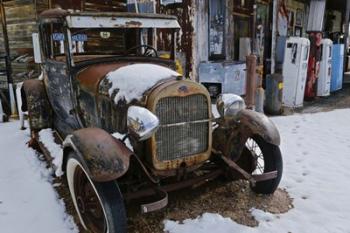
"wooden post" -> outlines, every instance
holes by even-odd
[[[13,82],[12,73],[11,61],[9,43],[7,31],[7,28],[5,10],[3,5],[3,1],[1,0],[0,2],[0,6],[1,22],[3,33],[5,52],[6,57],[5,59],[6,69],[7,79],[8,85],[9,97],[11,112],[11,117],[17,117],[17,110],[14,92]]]
[[[257,58],[255,55],[251,54],[246,57],[247,70],[246,81],[246,94],[245,101],[248,109],[254,109],[255,104],[256,84],[256,66]]]
[[[272,35],[271,40],[272,38],[271,45],[271,74],[275,73],[275,67],[276,61],[275,63],[276,50],[276,46],[277,28],[278,10],[278,0],[273,0],[272,20]]]

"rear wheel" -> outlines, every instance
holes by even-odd
[[[282,158],[280,150],[278,146],[269,143],[263,140],[261,137],[256,136],[254,137],[248,138],[241,158],[244,159],[250,158],[251,165],[248,171],[255,175],[260,175],[269,172],[273,171],[277,171],[277,177],[269,180],[257,182],[255,186],[251,185],[251,189],[255,192],[261,194],[270,194],[274,192],[277,188],[280,182],[282,176],[283,166]]]
[[[81,162],[79,157],[75,153],[71,152],[68,156],[66,171],[68,184],[72,199],[82,226],[86,230],[93,233],[126,233],[126,214],[122,195],[117,184],[114,182],[102,182],[104,183],[93,182],[88,175]]]

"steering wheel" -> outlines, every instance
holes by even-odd
[[[125,55],[127,55],[131,53],[132,51],[137,50],[141,48],[145,48],[145,50],[143,54],[142,55],[142,56],[151,57],[159,57],[158,54],[157,50],[154,48],[148,45],[138,45],[140,46],[136,46],[131,48],[126,51]]]

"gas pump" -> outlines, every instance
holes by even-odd
[[[293,108],[298,107],[302,107],[303,103],[305,87],[309,55],[310,41],[306,38],[295,37],[291,37],[287,39],[286,43],[284,59],[283,68],[283,80],[284,84],[283,97],[283,106]]]
[[[330,91],[332,72],[332,66],[333,42],[329,39],[323,39],[321,43],[321,48],[322,52],[320,65],[320,69],[319,78],[317,82],[317,96],[328,96],[330,95]]]
[[[310,52],[308,65],[307,78],[306,86],[305,91],[305,100],[312,100],[315,96],[316,98],[317,86],[317,81],[319,77],[320,68],[321,56],[321,49],[322,33],[320,32],[309,32],[310,46]]]
[[[305,100],[312,100],[317,94],[317,82],[319,77],[321,57],[322,48],[321,50],[322,34],[325,9],[326,0],[311,0],[310,5],[310,9],[307,28],[307,33],[309,34],[310,46],[310,52],[308,66],[307,79],[305,91]]]

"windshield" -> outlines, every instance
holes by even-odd
[[[106,28],[102,27],[98,28],[77,28],[63,29],[61,24],[52,23],[43,25],[43,39],[44,49],[46,57],[64,62],[66,59],[66,45],[70,44],[70,51],[73,64],[78,62],[111,56],[140,56],[157,57],[174,59],[169,56],[173,53],[174,47],[171,43],[162,43],[160,40],[156,41],[156,34],[160,34],[164,36],[175,37],[175,31],[170,29],[136,28]],[[66,40],[65,35],[70,35],[70,41]]]
[[[137,33],[135,29],[110,29],[106,28],[88,29],[82,29],[79,28],[75,29],[71,29],[71,33],[72,53],[75,55],[122,55],[130,48],[136,46],[137,43],[136,38]]]

